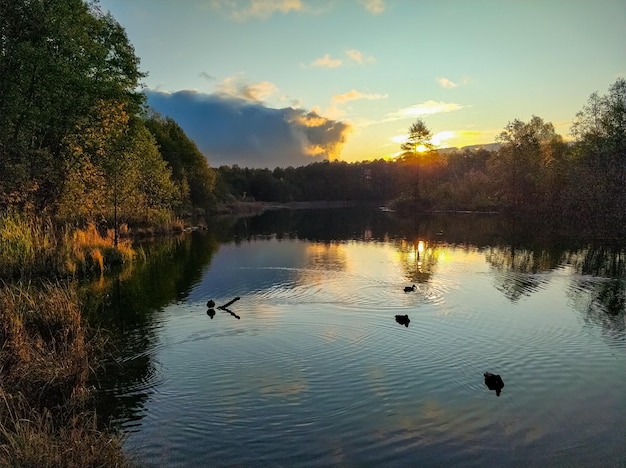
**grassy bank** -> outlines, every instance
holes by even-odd
[[[87,384],[94,355],[100,347],[98,339],[87,328],[82,318],[78,299],[72,287],[59,284],[46,284],[35,287],[29,284],[10,285],[0,282],[0,425],[0,466],[23,467],[82,467],[131,466],[122,451],[120,437],[98,429]]]
[[[137,254],[132,247],[127,227],[123,224],[119,230],[120,238],[116,247],[114,243],[114,233],[112,229],[101,231],[93,224],[88,224],[83,228],[78,228],[67,225],[58,225],[48,218],[27,217],[13,213],[0,214],[0,277],[11,278],[30,276],[65,276],[80,273],[103,272],[108,266],[131,261]]]

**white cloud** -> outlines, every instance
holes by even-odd
[[[342,61],[339,59],[335,59],[331,58],[330,54],[327,54],[322,57],[317,59],[312,62],[311,66],[316,67],[334,68],[338,67],[342,65]]]
[[[428,100],[423,103],[417,104],[400,110],[394,113],[390,114],[390,117],[400,118],[407,117],[416,117],[454,111],[462,109],[464,106],[454,103],[448,103],[440,101]]]
[[[322,57],[317,59],[310,63],[309,67],[336,68],[344,65],[344,60],[337,58],[333,58],[330,54],[326,54]],[[350,61],[359,64],[372,63],[376,61],[374,57],[364,55],[361,51],[354,49],[349,49],[344,52]],[[306,65],[302,64],[302,68],[306,68]]]
[[[454,138],[456,134],[452,131],[440,131],[432,136],[431,141],[432,144],[438,147],[442,146],[443,144],[449,140]]]
[[[380,14],[384,12],[385,8],[385,4],[384,0],[361,0],[360,2],[365,8],[369,12],[373,14]]]
[[[353,100],[358,100],[362,99],[369,100],[375,100],[388,98],[386,94],[368,94],[362,93],[354,89],[350,91],[342,94],[336,95],[332,98],[333,102],[342,103]]]
[[[215,9],[224,11],[233,19],[239,21],[244,21],[253,18],[266,18],[276,13],[281,13],[285,14],[291,11],[303,11],[303,5],[301,0],[210,0],[210,5]]]
[[[353,61],[360,64],[369,63],[371,63],[375,61],[374,57],[369,56],[365,56],[363,53],[358,50],[354,49],[348,49],[350,50],[346,50],[346,55]]]
[[[444,77],[441,77],[437,78],[437,81],[442,87],[447,88],[453,88],[458,87],[458,83],[456,83]]]
[[[262,102],[277,91],[277,87],[272,83],[267,81],[263,81],[254,83],[242,83],[242,79],[241,76],[233,76],[225,79],[217,85],[216,89],[219,94],[242,99],[247,101]]]

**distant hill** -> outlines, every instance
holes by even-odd
[[[501,145],[498,143],[489,143],[487,144],[481,144],[475,145],[465,146],[461,148],[454,147],[442,148],[437,149],[438,153],[448,154],[457,151],[461,152],[467,150],[472,151],[476,151],[482,149],[490,151],[495,151],[499,149]]]

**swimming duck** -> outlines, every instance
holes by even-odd
[[[504,385],[503,381],[500,375],[489,373],[491,372],[484,372],[484,381],[486,386],[491,390],[495,390],[498,397],[499,396]]]
[[[395,315],[395,318],[396,322],[407,327],[409,326],[410,320],[408,316],[409,315]]]
[[[214,308],[215,306],[215,301],[212,299],[210,299],[207,303],[207,307],[210,308]]]
[[[416,286],[414,283],[412,286],[408,286],[404,287],[404,292],[410,292],[415,291],[416,287]]]

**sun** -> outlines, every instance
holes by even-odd
[[[415,150],[420,153],[426,152],[428,149],[425,145],[421,144],[417,146],[416,146]]]

